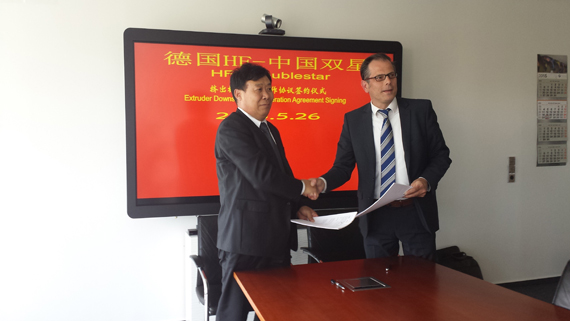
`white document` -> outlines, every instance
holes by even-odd
[[[357,217],[364,215],[396,200],[403,198],[404,194],[412,186],[397,184],[393,184],[384,195],[373,204],[365,210],[359,213],[355,212],[350,212],[316,217],[314,218],[315,222],[311,222],[303,219],[292,219],[291,222],[302,225],[313,227],[329,229],[339,230],[347,226]]]
[[[330,215],[314,217],[315,222],[311,222],[307,220],[301,219],[292,219],[291,221],[298,224],[313,227],[338,230],[343,228],[349,225],[353,221],[357,214],[356,210],[355,212],[350,212]]]

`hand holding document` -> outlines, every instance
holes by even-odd
[[[396,200],[404,198],[404,193],[412,187],[408,185],[397,184],[393,184],[384,195],[373,204],[365,210],[357,214],[356,217],[361,216],[369,213],[375,210]]]
[[[369,213],[393,201],[403,198],[404,194],[411,186],[397,184],[393,184],[384,195],[369,207],[360,213],[354,212],[341,213],[337,214],[314,217],[314,222],[300,219],[292,219],[291,222],[306,226],[329,229],[339,230],[349,225],[355,218]]]

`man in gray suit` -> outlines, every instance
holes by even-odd
[[[312,217],[318,216],[311,208],[299,205],[301,195],[317,197],[316,189],[307,181],[299,180],[295,178],[287,161],[279,132],[266,118],[270,111],[273,99],[271,84],[271,76],[268,70],[258,65],[247,63],[232,72],[230,86],[238,109],[221,122],[216,136],[215,149],[221,208],[218,219],[218,238],[217,243],[222,271],[222,292],[216,316],[217,321],[236,320],[246,320],[251,307],[233,277],[235,271],[285,266],[290,265],[290,249],[297,250],[297,237],[296,228],[290,221],[293,217],[313,221]]]
[[[376,54],[366,58],[361,67],[361,85],[364,91],[370,95],[371,102],[346,114],[333,167],[320,178],[311,180],[320,192],[333,190],[348,181],[357,163],[358,167],[358,195],[359,211],[364,210],[374,203],[393,182],[412,186],[406,193],[404,200],[398,200],[360,218],[360,226],[364,239],[366,255],[370,258],[378,257],[397,256],[399,251],[399,242],[402,242],[404,254],[433,259],[435,254],[435,232],[439,229],[436,190],[439,182],[451,164],[447,147],[437,121],[437,117],[429,100],[396,98],[397,90],[397,75],[395,67],[388,56],[381,54]],[[383,162],[383,159],[390,158],[390,162]]]

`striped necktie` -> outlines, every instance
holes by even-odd
[[[381,131],[381,140],[380,138],[381,146],[381,189],[380,197],[382,197],[389,188],[395,181],[395,152],[392,128],[388,116],[390,109],[383,110],[379,109],[378,111],[384,119],[383,125]]]

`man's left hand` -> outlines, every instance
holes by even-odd
[[[307,206],[303,206],[298,210],[297,215],[297,217],[300,219],[307,220],[311,222],[315,222],[314,221],[313,217],[317,217],[318,216],[316,212],[311,208]]]
[[[417,179],[411,183],[411,188],[407,191],[406,192],[404,196],[406,198],[423,197],[426,195],[428,188],[428,183],[426,179],[422,178]]]

